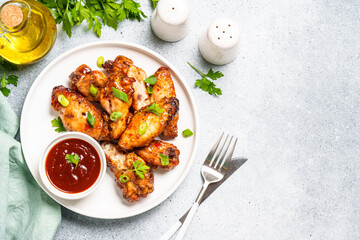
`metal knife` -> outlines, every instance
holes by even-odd
[[[200,203],[200,204],[212,194],[221,184],[225,181],[238,169],[248,160],[245,158],[240,158],[236,157],[238,158],[233,158],[231,162],[228,170],[224,177],[220,182],[214,183],[209,185],[205,193],[203,198]],[[190,209],[169,229],[160,239],[161,240],[167,240],[171,238],[176,231],[180,228],[184,221]]]

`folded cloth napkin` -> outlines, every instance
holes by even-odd
[[[19,129],[19,121],[3,95],[0,92],[0,239],[52,239],[61,221],[61,211],[60,206],[43,191],[32,176],[23,157],[20,143],[13,139]]]

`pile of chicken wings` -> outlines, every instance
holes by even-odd
[[[147,77],[145,71],[135,66],[132,60],[124,56],[118,56],[113,60],[109,60],[102,64],[104,72],[90,69],[87,65],[83,64],[70,74],[71,88],[60,86],[54,87],[52,93],[52,106],[54,110],[59,112],[61,119],[66,130],[83,132],[100,142],[106,156],[108,166],[114,174],[116,183],[123,192],[123,197],[130,202],[135,202],[154,191],[154,176],[153,172],[157,167],[169,170],[179,165],[180,150],[172,144],[162,141],[175,138],[178,134],[177,124],[179,117],[179,101],[176,97],[175,88],[169,70],[161,66],[154,74],[157,80],[152,87],[152,92],[148,95],[147,85],[144,81]],[[134,163],[147,166],[143,176],[139,176],[134,169]],[[65,108],[58,100],[59,95],[65,96],[69,103]],[[126,95],[127,101],[122,100],[115,93],[118,89]],[[155,105],[162,110],[157,113],[147,110]],[[121,112],[121,117],[115,120],[110,118],[111,114]],[[88,113],[96,119],[92,127],[88,121]],[[147,127],[143,133],[138,130],[145,122]],[[161,155],[168,157],[168,163],[164,164],[161,159]],[[158,136],[163,140],[154,140]],[[126,181],[120,181],[125,176]]]

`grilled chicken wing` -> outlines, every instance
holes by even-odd
[[[145,165],[146,163],[142,158],[138,156],[134,153],[124,153],[118,150],[114,144],[105,142],[101,144],[101,145],[105,153],[108,165],[114,174],[116,183],[123,192],[123,196],[127,201],[132,202],[137,202],[140,198],[144,198],[154,190],[154,178],[152,170],[150,168],[144,175],[144,179],[140,179],[140,177],[133,171],[127,171],[134,169],[133,162],[137,161]],[[129,179],[129,181],[123,184],[119,179],[121,175],[126,175]]]
[[[135,111],[141,110],[141,108],[150,104],[150,99],[148,95],[144,81],[146,78],[146,73],[142,69],[137,67],[133,65],[133,61],[125,56],[118,56],[114,61],[110,60],[106,61],[103,66],[108,73],[113,73],[118,72],[125,76],[134,78],[136,81],[133,82],[134,95],[133,96],[134,99],[132,105]]]
[[[171,169],[175,167],[179,164],[179,158],[180,152],[176,146],[172,144],[158,140],[155,140],[151,142],[149,146],[141,148],[136,150],[135,153],[144,159],[147,163],[166,169]],[[169,161],[168,165],[163,165],[159,154],[161,154],[165,155],[169,157]]]
[[[75,91],[77,90],[90,101],[99,101],[101,87],[102,88],[105,86],[106,82],[106,77],[102,72],[95,70],[91,70],[87,65],[83,64],[82,65],[78,67],[75,71],[71,73],[69,77],[72,82],[71,87],[71,89]],[[95,96],[90,93],[90,89],[91,83],[96,90],[96,94]]]
[[[157,81],[154,86],[153,89],[153,93],[151,96],[151,101],[154,102],[160,101],[163,97],[167,97],[168,98],[172,97],[176,97],[175,89],[173,81],[171,77],[171,74],[168,69],[164,67],[160,67],[155,73],[154,75],[157,79]],[[178,136],[178,129],[177,124],[179,117],[179,113],[177,113],[169,122],[160,136],[163,139],[172,139]]]
[[[160,102],[156,103],[165,111],[159,116],[149,111],[145,111],[146,107],[145,107],[138,113],[132,118],[129,124],[124,132],[120,138],[118,144],[120,148],[126,151],[129,151],[136,147],[141,147],[146,146],[163,131],[169,120],[177,113],[178,109],[178,100],[174,97],[169,98],[163,98]],[[141,124],[146,122],[147,126],[147,129],[143,135],[139,135],[139,128]]]
[[[65,128],[70,131],[78,131],[87,134],[97,140],[107,139],[108,135],[108,130],[104,121],[102,117],[101,111],[99,110],[85,98],[79,94],[63,86],[58,86],[53,88],[52,95],[52,106],[54,110],[60,112],[60,117],[62,121]],[[58,97],[60,94],[65,96],[69,103],[65,108],[58,102]],[[94,127],[91,127],[87,121],[87,116],[90,112],[95,119]]]
[[[133,78],[123,77],[119,75],[115,74],[111,74],[108,78],[106,86],[101,90],[100,99],[100,104],[110,116],[114,112],[121,112],[123,116],[115,121],[110,121],[109,124],[110,135],[112,139],[118,139],[124,131],[126,127],[129,116],[129,108],[131,108],[133,91],[132,86],[132,82],[135,81]],[[127,95],[128,102],[119,99],[118,97],[114,96],[113,88],[119,89]]]

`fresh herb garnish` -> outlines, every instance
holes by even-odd
[[[80,160],[80,158],[78,154],[73,154],[75,155],[71,154],[66,154],[66,158],[69,163],[72,163],[76,165],[75,169],[77,167]]]
[[[90,112],[89,110],[87,116],[87,121],[89,125],[93,128],[95,123],[95,118]]]
[[[151,84],[149,85],[153,85],[157,82],[157,78],[153,75],[152,75],[148,77],[143,81],[146,83]]]
[[[5,97],[6,97],[9,95],[10,91],[10,89],[5,86],[12,84],[11,85],[17,86],[18,78],[18,76],[12,75],[8,75],[7,76],[6,71],[13,71],[17,69],[17,66],[8,62],[1,57],[0,58],[0,67],[2,71],[2,75],[1,80],[0,90]]]
[[[52,127],[55,127],[55,131],[59,133],[61,132],[65,132],[66,130],[63,125],[62,121],[60,117],[56,118],[55,118],[51,121]]]
[[[148,86],[146,89],[148,94],[153,94],[153,87],[152,86]]]
[[[193,135],[193,132],[189,129],[185,129],[182,133],[184,137],[188,137]]]
[[[126,93],[114,87],[112,87],[113,92],[113,96],[114,96],[127,103],[129,102],[128,98]]]
[[[128,176],[123,174],[123,175],[120,176],[119,179],[122,183],[125,183],[129,181],[129,177]]]
[[[112,112],[110,116],[110,120],[112,121],[116,121],[122,117],[124,115],[119,111],[114,111],[116,112]]]
[[[165,110],[162,109],[158,104],[154,103],[152,104],[143,111],[146,111],[151,112],[157,116],[161,116],[161,115]]]
[[[102,66],[104,62],[104,58],[105,57],[101,56],[97,59],[97,66],[100,68],[102,68]]]
[[[157,4],[159,0],[152,0],[153,8],[156,8]]]
[[[43,4],[48,8],[49,8],[57,24],[63,22],[63,29],[70,38],[72,34],[72,27],[79,25],[85,20],[88,24],[88,30],[93,29],[99,38],[100,37],[102,26],[105,25],[117,30],[119,22],[120,22],[126,19],[142,21],[140,20],[147,17],[139,8],[141,7],[139,3],[132,0],[124,0],[120,3],[115,0],[38,0]]]
[[[69,101],[68,100],[64,95],[60,94],[59,96],[58,94],[58,101],[63,107],[67,107],[69,105]]]
[[[144,135],[148,127],[148,124],[146,122],[142,122],[139,127],[138,132],[138,133],[140,136]]]
[[[95,97],[96,97],[98,91],[99,90],[92,85],[94,84],[91,84],[89,90],[90,94]]]
[[[161,160],[161,164],[164,166],[170,165],[169,164],[169,156],[159,153],[159,156]]]
[[[146,173],[149,168],[150,170],[150,167],[146,165],[145,166],[143,162],[140,162],[137,160],[133,162],[134,169],[130,170],[127,171],[135,171],[135,172],[139,177],[140,179],[144,179],[144,173]]]
[[[213,80],[217,80],[219,78],[223,77],[224,75],[219,71],[214,72],[212,69],[209,70],[207,74],[205,74],[196,68],[188,62],[189,65],[197,72],[202,76],[202,79],[197,79],[195,83],[195,87],[199,87],[204,91],[208,92],[210,95],[214,95],[214,96],[218,95],[222,95],[222,93],[221,89],[216,87],[216,84],[212,81],[207,78],[209,78]]]

